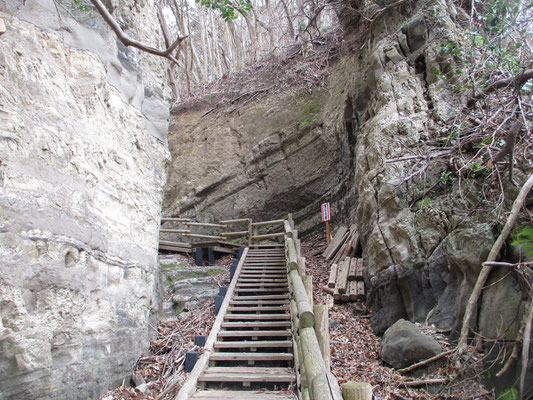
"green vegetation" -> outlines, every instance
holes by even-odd
[[[415,204],[415,209],[418,210],[419,210],[426,206],[431,202],[431,198],[427,196],[424,197]]]
[[[503,392],[498,395],[497,400],[518,400],[518,390],[514,387],[511,388]]]
[[[164,270],[169,270],[186,267],[188,265],[184,263],[180,263],[178,264],[161,264],[161,268]]]
[[[525,256],[529,258],[533,257],[533,225],[522,225],[517,227],[513,231],[512,236],[512,240],[511,245],[520,247],[524,250]]]
[[[217,9],[221,12],[221,17],[226,21],[234,20],[238,17],[238,13],[243,15],[251,10],[252,5],[250,0],[238,0],[234,2],[227,0],[196,0],[196,2],[206,7],[213,9]]]

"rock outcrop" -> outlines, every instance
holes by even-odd
[[[4,20],[7,30],[0,38],[0,258],[0,399],[79,399],[94,398],[130,373],[140,353],[146,349],[151,333],[150,323],[160,311],[160,282],[157,250],[160,210],[168,151],[164,142],[166,101],[161,73],[161,62],[123,48],[95,16],[78,10],[75,4],[59,18],[53,1],[9,1],[0,1],[0,18]],[[142,2],[113,2],[121,7],[116,17],[137,27],[158,26],[155,11],[150,1]],[[158,36],[148,31],[137,31],[142,40]],[[153,23],[137,24],[144,17]],[[81,23],[69,16],[79,16]]]
[[[455,334],[460,327],[466,302],[481,267],[495,239],[492,216],[485,212],[464,213],[465,201],[476,197],[475,190],[463,190],[463,199],[458,194],[458,183],[447,179],[448,162],[434,161],[426,167],[415,158],[447,136],[460,101],[449,84],[437,76],[434,71],[448,71],[453,82],[454,58],[443,54],[442,43],[454,43],[462,14],[450,1],[436,0],[418,7],[414,4],[392,7],[372,23],[363,43],[358,43],[355,52],[342,58],[331,68],[327,84],[310,92],[304,89],[271,95],[245,105],[236,111],[218,114],[211,112],[210,106],[182,107],[176,115],[170,139],[173,162],[165,199],[165,212],[170,215],[189,214],[214,219],[242,216],[276,217],[294,211],[299,229],[304,232],[319,226],[319,202],[331,201],[334,228],[341,221],[358,226],[362,242],[368,305],[373,310],[372,325],[380,335],[397,320],[426,321]],[[484,299],[480,315],[491,315],[503,326],[509,321],[507,308]],[[513,277],[507,276],[506,291],[514,308],[521,301]],[[481,323],[482,329],[492,336],[495,332]],[[176,176],[186,176],[186,181],[177,182]]]

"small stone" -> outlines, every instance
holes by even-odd
[[[133,374],[131,379],[135,387],[137,387],[145,383],[145,381],[141,374]]]
[[[422,334],[415,324],[401,318],[385,332],[382,342],[382,359],[388,364],[395,368],[403,368],[413,364],[419,361],[424,360],[439,354],[442,350],[440,344],[429,336]]]
[[[148,384],[146,383],[144,383],[140,385],[135,388],[137,390],[144,394],[148,389]]]
[[[7,29],[6,30],[6,26],[3,19],[0,18],[0,36],[4,34],[5,33]]]

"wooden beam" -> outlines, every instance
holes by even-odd
[[[294,270],[298,268],[298,257],[294,242],[291,238],[286,240],[287,254],[287,260],[291,270]]]
[[[336,281],[338,268],[338,264],[332,264],[330,269],[330,273],[327,285],[330,288],[335,288]]]
[[[191,222],[191,219],[187,218],[161,218],[161,222],[165,222],[169,221],[182,223],[185,222]]]
[[[274,233],[259,235],[254,235],[252,236],[252,240],[263,240],[273,238],[284,237],[286,233],[282,232],[278,232],[280,233]]]
[[[246,236],[250,232],[246,231],[234,231],[232,232],[223,232],[219,234],[220,236],[231,237]]]
[[[246,223],[248,222],[248,218],[243,218],[241,219],[237,219],[225,220],[219,221],[220,224],[227,225],[237,224],[242,223]]]
[[[176,400],[188,400],[196,390],[199,376],[202,374],[208,365],[208,360],[214,349],[214,344],[216,340],[218,333],[221,328],[228,307],[236,287],[237,279],[233,279],[227,291],[226,295],[218,313],[208,338],[204,347],[204,351],[196,363],[188,378],[177,395]],[[235,272],[235,276],[238,277],[245,260],[249,248],[245,248]]]
[[[272,225],[280,224],[284,224],[285,219],[280,219],[278,220],[274,220],[251,223],[253,227],[258,227]]]
[[[372,400],[373,397],[371,384],[367,382],[358,382],[350,381],[342,384],[342,395],[345,400]]]
[[[291,284],[298,311],[299,324],[301,328],[313,327],[315,322],[314,317],[313,311],[309,301],[305,287],[301,278],[297,270],[292,270],[289,274]]]
[[[174,229],[162,228],[161,227],[160,232],[178,233],[190,233],[190,230],[178,229]]]
[[[350,259],[342,261],[339,265],[339,266],[336,283],[336,287],[341,294],[345,293],[347,289],[348,276],[349,268],[349,260]]]
[[[176,242],[160,240],[159,243],[160,244],[170,246],[186,247],[191,248],[191,244],[183,242]]]
[[[195,238],[202,239],[218,241],[219,240],[225,240],[226,238],[222,236],[208,235],[201,234],[185,233],[187,234],[182,234],[183,237]]]
[[[219,228],[221,229],[226,228],[226,225],[222,224],[210,223],[190,222],[184,222],[183,225],[188,226],[200,227],[213,228]]]
[[[337,231],[332,241],[328,246],[322,255],[328,260],[332,258],[346,239],[348,235],[348,229],[345,227],[340,227]]]
[[[317,336],[317,340],[324,360],[326,371],[330,370],[331,361],[330,348],[329,321],[329,310],[328,306],[324,305],[315,305],[313,309],[315,316],[315,332]]]

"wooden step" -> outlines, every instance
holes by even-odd
[[[287,287],[288,285],[287,281],[283,282],[273,283],[265,283],[260,281],[256,281],[256,283],[243,283],[237,282],[236,287],[237,288],[248,288],[260,286],[261,287],[277,287],[281,288],[283,287]]]
[[[237,287],[236,286],[235,291],[241,293],[247,293],[266,292],[276,292],[287,291],[287,287],[279,288],[241,288]]]
[[[231,337],[288,337],[292,337],[292,332],[287,329],[283,330],[251,330],[229,331],[223,330],[219,332],[218,337],[224,338]]]
[[[227,308],[227,312],[252,311],[287,311],[291,308],[287,305],[283,305],[281,306],[271,306],[251,307],[247,306],[239,307],[233,307],[231,306]]]
[[[279,320],[290,319],[290,314],[228,314],[225,316],[225,320]]]
[[[278,294],[276,295],[265,295],[257,296],[251,295],[253,296],[247,295],[240,296],[236,296],[231,300],[271,300],[286,299],[290,298],[288,294]]]
[[[297,398],[295,395],[285,391],[279,393],[274,391],[269,392],[259,391],[248,391],[242,390],[236,391],[214,390],[207,390],[205,391],[198,391],[190,398],[193,400],[262,400],[296,400]]]
[[[249,353],[241,352],[217,352],[211,354],[209,360],[212,361],[284,361],[288,361],[293,360],[293,353],[270,353],[248,352]]]
[[[286,305],[290,304],[286,300],[282,299],[278,300],[238,300],[241,297],[239,297],[235,299],[237,300],[233,300],[230,301],[230,305]]]
[[[291,327],[291,321],[242,321],[238,322],[223,322],[221,325],[222,328],[237,328],[241,329],[256,328],[273,328],[277,327],[286,328]]]
[[[243,277],[238,279],[238,283],[253,283],[257,282],[266,283],[287,283],[288,280],[285,278],[279,278],[261,277],[256,279],[247,277]]]
[[[293,382],[295,379],[295,374],[291,369],[285,368],[267,368],[245,367],[209,367],[198,379],[199,382]]]
[[[231,341],[215,342],[214,348],[222,348],[226,349],[231,348],[292,348],[292,340],[266,340],[264,341]]]

